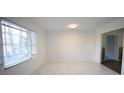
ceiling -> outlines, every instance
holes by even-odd
[[[78,31],[95,31],[99,28],[113,21],[120,19],[119,17],[30,17],[32,18],[28,18],[35,23],[43,29],[47,31],[65,31],[69,30],[67,27],[67,25],[74,23],[72,24],[78,24],[79,26],[79,27],[75,29]]]

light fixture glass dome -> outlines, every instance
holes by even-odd
[[[73,30],[77,28],[79,26],[76,24],[69,24],[67,27],[71,30]]]

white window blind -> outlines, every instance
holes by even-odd
[[[4,59],[4,67],[7,68],[17,64],[25,61],[31,58],[32,54],[36,54],[37,50],[36,52],[37,48],[36,50],[36,33],[23,28],[23,27],[17,25],[8,21],[4,20],[2,20],[2,37],[3,43],[2,41],[3,45]]]

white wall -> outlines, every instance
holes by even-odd
[[[44,32],[31,22],[28,20],[24,19],[24,20],[20,18],[6,18],[13,21],[26,27],[27,28],[31,29],[33,31],[37,32],[38,38],[38,43],[37,47],[38,45],[37,49],[38,47],[38,52],[36,56],[35,56],[31,59],[29,59],[29,60],[17,65],[6,70],[1,74],[30,74],[34,71],[41,65],[44,63],[46,58],[45,53],[45,43],[44,36]]]
[[[124,28],[124,18],[119,19],[121,20],[117,20],[110,23],[101,28],[96,31],[96,40],[95,53],[95,59],[97,63],[100,63],[101,61],[101,37],[102,33],[108,32],[111,31],[122,28]],[[124,70],[124,66],[122,66],[123,71]],[[124,62],[121,63],[124,64]],[[122,74],[124,74],[123,72]],[[124,55],[123,54],[123,56],[124,56]]]
[[[94,31],[80,31],[82,32],[78,31],[60,31],[56,32],[52,31],[52,32],[49,31],[45,33],[46,44],[47,50],[47,61],[50,62],[60,62],[77,61],[94,61],[94,54],[95,50],[94,52],[95,40],[95,35]]]

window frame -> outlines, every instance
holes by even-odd
[[[12,67],[27,61],[31,59],[33,59],[31,58],[35,55],[37,55],[37,50],[35,54],[32,54],[32,46],[31,33],[32,32],[36,34],[36,39],[35,37],[36,41],[36,51],[37,49],[37,33],[24,27],[13,22],[3,18],[0,18],[0,34],[1,38],[0,39],[1,39],[1,43],[0,46],[1,46],[0,50],[2,50],[2,51],[1,55],[2,53],[1,59],[1,63],[2,61],[1,65],[4,70],[5,70]],[[27,39],[29,39],[29,43],[28,46],[30,47],[29,51],[28,56],[25,60],[25,57],[23,60],[23,58],[16,62],[11,64],[7,67],[5,67],[4,51],[3,48],[5,44],[6,46],[6,42],[4,45],[3,42],[3,38],[2,33],[3,35],[2,26],[2,25],[15,29],[20,31],[27,32]],[[2,24],[2,20],[3,22],[4,20],[9,23],[12,23],[15,27],[10,26],[5,24]],[[23,29],[25,30],[18,29],[19,27]],[[5,31],[4,33],[6,34]],[[17,29],[16,27],[17,25]],[[14,45],[13,43],[12,45]]]
[[[38,43],[37,38],[38,37],[36,32],[31,31],[32,34],[33,32],[36,36],[35,37],[35,42],[36,40],[35,44],[32,44],[32,37],[31,40],[31,55],[33,56],[37,55],[37,41]],[[33,54],[32,52],[32,48],[34,45],[36,49],[36,53]],[[32,36],[32,35],[33,34],[29,35]]]
[[[0,72],[4,71],[5,70],[4,63],[4,55],[3,48],[3,44],[2,31],[2,26],[1,21],[2,23],[2,18],[0,16]]]

